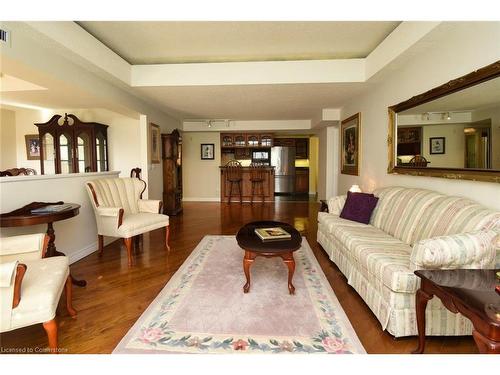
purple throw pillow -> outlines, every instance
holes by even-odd
[[[367,224],[369,223],[371,215],[378,201],[378,197],[375,197],[373,194],[348,192],[346,201],[344,206],[340,215],[341,218],[362,223]]]

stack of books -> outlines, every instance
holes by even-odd
[[[280,227],[273,227],[271,228],[259,228],[255,229],[255,232],[258,237],[263,241],[282,240],[291,239],[291,235],[282,228]]]
[[[60,212],[71,208],[72,206],[73,205],[67,203],[65,204],[61,204],[49,205],[35,209],[31,210],[31,213],[51,213]]]

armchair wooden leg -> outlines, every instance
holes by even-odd
[[[169,249],[170,251],[169,241],[170,233],[170,229],[169,225],[165,227],[166,234],[165,241],[165,245],[168,251]]]
[[[103,254],[103,235],[98,235],[98,244],[99,256],[101,257]]]
[[[71,275],[67,278],[65,286],[66,302],[66,307],[68,312],[71,317],[76,317],[77,313],[77,311],[73,308],[72,303],[72,280]]]
[[[129,238],[124,238],[124,242],[127,250],[128,261],[128,265],[130,268],[133,264],[132,251],[132,242],[133,238],[131,237]]]
[[[58,326],[55,318],[51,320],[43,323],[43,326],[47,334],[49,345],[49,346],[51,353],[58,353],[57,349],[58,347]]]

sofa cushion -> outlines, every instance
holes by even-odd
[[[118,233],[125,238],[130,237],[169,225],[169,216],[155,213],[136,213],[134,214],[125,215],[122,224],[118,229]]]
[[[336,215],[340,215],[341,212],[343,208],[347,198],[347,195],[342,195],[340,196],[333,197],[329,199],[328,199],[327,203],[328,209],[328,213]]]
[[[410,268],[410,255],[413,249],[408,245],[380,230],[370,225],[365,225],[361,224],[357,226],[350,225],[346,225],[338,220],[331,230],[331,235],[336,237],[344,246],[344,251],[355,265],[370,277],[378,280],[390,289],[396,292],[404,292],[411,293],[417,291],[419,284],[418,279],[413,273]]]
[[[340,215],[341,218],[358,222],[368,224],[373,211],[379,199],[372,194],[350,192],[349,190],[346,201]]]
[[[326,227],[328,231],[328,233],[332,233],[336,226],[340,225],[345,226],[351,226],[363,228],[367,227],[367,225],[353,221],[340,218],[338,215],[336,215],[324,212],[318,212],[318,222]]]
[[[486,229],[500,228],[500,213],[488,209],[466,198],[446,196],[430,190],[399,187],[389,187],[375,190],[374,194],[379,197],[379,201],[373,213],[370,223],[374,226],[401,240],[407,244],[412,245],[423,239],[439,236]]]
[[[390,187],[381,189],[375,190],[374,194],[379,197],[379,201],[372,215],[370,224],[399,239],[407,244],[413,244],[412,240],[414,231],[417,230],[417,225],[429,206],[437,199],[442,196],[438,193],[422,189],[412,189],[401,187]]]

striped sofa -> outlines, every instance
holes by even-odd
[[[357,291],[379,320],[383,328],[396,337],[416,335],[415,294],[419,286],[419,278],[412,272],[419,269],[495,268],[495,259],[500,248],[500,212],[493,211],[465,198],[448,196],[429,190],[398,187],[380,188],[373,193],[380,198],[368,225],[343,219],[339,217],[347,196],[340,196],[329,199],[328,204],[329,212],[319,212],[318,217],[318,228],[317,239],[332,260],[348,279],[348,283]],[[460,315],[449,312],[435,297],[428,304],[426,312],[426,335],[470,335],[473,327],[469,320]]]

